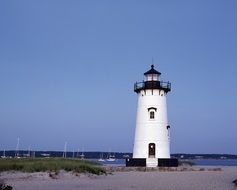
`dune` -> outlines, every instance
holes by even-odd
[[[33,173],[11,172],[0,172],[0,181],[4,181],[7,185],[11,185],[16,190],[56,190],[76,190],[80,189],[87,190],[122,190],[120,189],[129,190],[157,190],[155,189],[164,190],[178,190],[176,189],[185,190],[198,190],[202,189],[209,190],[221,190],[225,189],[232,190],[236,189],[231,181],[237,179],[237,167],[221,167],[221,169],[209,168],[194,168],[194,169],[171,171],[148,170],[148,171],[141,170],[141,171],[132,170],[116,171],[111,174],[105,175],[101,175],[83,174],[61,171],[57,174],[44,172]]]

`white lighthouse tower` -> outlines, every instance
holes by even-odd
[[[133,160],[137,160],[141,159],[145,160],[146,166],[149,167],[158,167],[158,161],[163,159],[169,160],[170,156],[170,127],[168,124],[167,115],[167,111],[166,98],[167,94],[171,89],[171,84],[168,82],[164,82],[160,80],[161,73],[154,69],[154,65],[151,65],[151,69],[144,73],[144,82],[135,83],[134,87],[134,91],[137,93],[138,97],[137,113],[135,135],[133,151]]]

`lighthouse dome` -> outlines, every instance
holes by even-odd
[[[152,74],[156,74],[161,75],[161,73],[154,69],[154,65],[151,65],[151,69],[143,74],[145,75]]]
[[[159,75],[160,77],[161,73],[154,69],[154,65],[151,65],[151,69],[148,71],[144,73],[145,79],[145,81],[158,81],[159,79]]]

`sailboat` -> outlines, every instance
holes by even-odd
[[[105,160],[103,158],[103,153],[101,153],[100,157],[101,158],[97,160],[100,162],[104,162]]]
[[[66,158],[67,156],[67,143],[66,141],[64,147],[63,156],[61,157]]]
[[[28,152],[28,153],[22,155],[25,157],[30,157],[31,155],[31,150],[29,149],[31,149],[29,145]]]
[[[82,152],[80,156],[81,159],[84,159],[85,157],[84,152]]]
[[[19,152],[19,148],[20,138],[18,136],[17,140],[17,143],[15,153],[15,158],[20,158]]]
[[[82,160],[85,158],[84,152],[84,148],[83,147],[80,157]]]
[[[6,158],[5,151],[5,150],[4,148],[3,155],[2,154],[1,158]]]
[[[116,160],[115,155],[113,155],[109,153],[107,160],[107,161],[112,162],[114,162]]]

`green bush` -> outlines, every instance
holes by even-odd
[[[72,159],[54,158],[31,158],[33,159],[25,158],[17,159],[13,158],[15,159],[0,159],[0,171],[7,171],[11,170],[27,172],[31,172],[50,171],[56,171],[54,172],[61,170],[79,172],[97,174],[97,175],[106,173],[104,169],[96,163],[91,161],[85,160]]]

